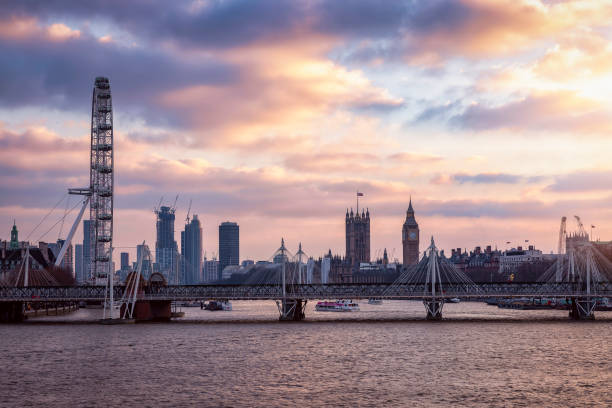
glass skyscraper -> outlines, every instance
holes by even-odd
[[[157,265],[157,270],[165,276],[169,283],[178,283],[179,260],[177,243],[174,238],[175,209],[167,206],[163,206],[156,212],[157,216],[156,227],[157,235],[155,251],[155,261]]]
[[[239,265],[239,227],[237,223],[233,222],[224,222],[219,225],[219,262],[218,279],[221,279],[223,270],[226,266],[233,265]]]
[[[185,231],[181,233],[181,244],[183,272],[183,283],[188,284],[196,284],[202,282],[202,227],[197,215],[195,213],[190,223],[185,225]]]
[[[77,282],[82,283],[90,279],[91,278],[90,274],[91,252],[92,249],[91,240],[93,233],[93,222],[90,220],[83,220],[83,236],[82,259],[82,266],[81,281],[77,277]]]

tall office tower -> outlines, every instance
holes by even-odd
[[[125,270],[129,269],[130,265],[129,260],[129,253],[127,252],[121,252],[120,257],[120,262],[121,270]]]
[[[215,259],[208,260],[204,257],[203,266],[203,282],[205,283],[212,282],[218,280],[219,274],[219,261]]]
[[[202,282],[202,228],[199,220],[197,214],[194,214],[191,222],[185,225],[185,231],[181,233],[181,249],[184,283],[187,284],[196,284]]]
[[[91,276],[91,250],[92,246],[91,244],[91,240],[93,233],[93,222],[90,220],[84,220],[83,223],[83,282],[90,280],[94,277]]]
[[[354,215],[352,208],[349,214],[348,208],[345,216],[346,232],[346,261],[349,262],[352,267],[357,266],[357,268],[361,262],[366,263],[370,262],[370,217],[369,210],[363,211],[361,215],[358,212]]]
[[[121,281],[125,281],[131,269],[131,266],[129,260],[129,253],[127,252],[121,252],[120,257],[120,272],[119,276]]]
[[[414,215],[411,199],[410,198],[409,206],[407,211],[405,223],[403,224],[402,233],[403,255],[403,263],[404,267],[411,265],[418,264],[420,252],[419,249],[419,227]]]
[[[67,248],[62,260],[59,265],[60,267],[69,270],[72,274],[74,270],[73,263],[74,258],[73,255],[73,247],[71,243]],[[52,250],[53,255],[57,258],[59,254],[61,249],[65,242],[66,241],[62,239],[58,239],[56,243],[51,243],[47,246]]]
[[[75,244],[75,281],[79,284],[84,282],[84,273],[83,250],[83,244]]]
[[[156,213],[157,217],[156,226],[157,235],[155,253],[156,257],[155,261],[158,267],[159,272],[163,274],[170,283],[178,283],[179,265],[179,256],[177,244],[174,238],[175,209],[167,206],[162,206]]]
[[[221,279],[224,267],[231,265],[239,265],[239,227],[237,223],[233,222],[222,222],[219,227],[219,262],[218,279]]]

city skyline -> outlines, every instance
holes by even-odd
[[[524,1],[519,14],[516,2],[463,1],[401,5],[356,1],[352,7],[310,6],[292,1],[277,9],[264,2],[251,4],[237,19],[228,18],[244,3],[228,2],[174,9],[169,20],[158,21],[138,4],[82,8],[44,2],[34,9],[18,3],[4,3],[0,43],[10,75],[2,77],[0,99],[0,158],[4,164],[0,185],[0,229],[7,232],[16,218],[24,239],[69,187],[87,185],[91,84],[97,75],[110,77],[115,115],[116,177],[114,247],[133,247],[144,239],[153,249],[155,236],[153,209],[162,194],[167,198],[180,193],[177,215],[183,218],[190,198],[203,223],[203,246],[209,256],[217,249],[216,226],[228,218],[240,223],[242,259],[268,259],[282,236],[293,251],[300,241],[308,254],[343,253],[344,230],[340,221],[356,190],[365,192],[364,203],[372,213],[371,254],[386,248],[401,260],[401,228],[410,194],[418,205],[421,242],[433,235],[441,248],[518,245],[528,239],[546,252],[555,251],[559,219],[577,214],[589,225],[596,225],[594,239],[612,237],[610,141],[609,88],[612,74],[607,26],[612,9],[597,2],[556,2]],[[55,243],[54,232],[41,239]]]

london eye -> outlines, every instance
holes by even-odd
[[[90,219],[92,223],[90,230],[90,279],[97,284],[104,284],[108,278],[107,274],[111,270],[112,258],[113,218],[114,172],[112,102],[109,79],[104,77],[96,77],[92,100],[90,168]]]

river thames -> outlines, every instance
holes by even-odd
[[[479,303],[446,304],[442,322],[425,322],[423,305],[417,302],[385,301],[383,305],[370,305],[361,301],[361,312],[343,313],[315,312],[312,302],[307,305],[306,321],[278,323],[276,306],[272,301],[234,302],[232,312],[212,312],[185,307],[186,316],[173,322],[112,326],[95,324],[101,310],[82,309],[70,315],[31,319],[26,324],[0,326],[1,385],[0,406],[195,406],[199,407],[292,406],[453,406],[480,407],[503,406],[612,406],[612,363],[610,341],[612,337],[612,312],[596,312],[597,320],[585,322],[568,321],[566,311],[525,311],[501,309]]]

